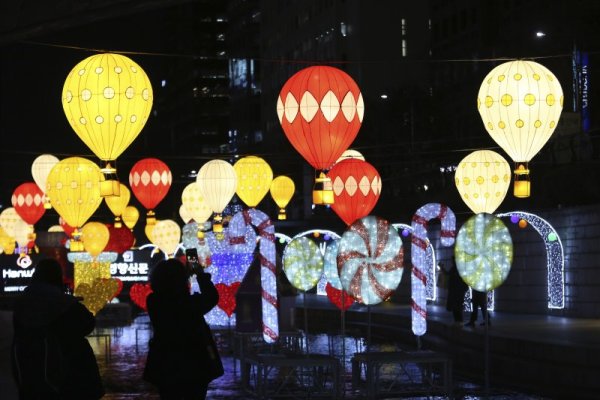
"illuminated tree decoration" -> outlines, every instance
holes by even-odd
[[[507,161],[497,153],[487,150],[479,150],[471,153],[464,158],[458,165],[455,175],[455,184],[460,195],[465,203],[475,214],[483,212],[492,213],[498,208],[504,199],[510,185],[511,174],[510,167]]]
[[[122,219],[126,226],[131,230],[133,230],[139,218],[139,211],[133,206],[127,206],[124,210],[122,215]]]
[[[88,252],[95,259],[105,248],[108,243],[110,236],[109,230],[105,224],[98,222],[87,222],[82,228],[81,240],[83,243],[84,250]]]
[[[340,241],[337,259],[338,272],[343,288],[358,301],[366,305],[377,304],[389,298],[400,282],[402,277],[403,261],[403,253],[402,242],[397,232],[386,220],[373,216],[368,216],[354,222],[342,236]]]
[[[115,174],[116,170],[110,163],[118,157],[136,138],[146,123],[153,103],[153,93],[151,84],[146,74],[140,66],[126,56],[118,54],[105,53],[90,56],[77,64],[71,71],[65,81],[62,93],[62,103],[65,114],[72,128],[79,137],[94,153],[99,158],[107,163],[102,172]]]
[[[158,221],[154,226],[152,230],[152,243],[156,244],[165,254],[168,258],[173,258],[179,244],[181,236],[181,230],[178,224],[171,220],[167,219]]]
[[[115,221],[114,223],[115,227],[120,228],[122,225],[121,221],[121,217],[130,201],[131,194],[129,190],[125,184],[119,183],[120,188],[118,195],[104,197],[105,202],[115,217]]]
[[[273,179],[273,173],[268,163],[262,158],[254,156],[247,156],[240,159],[234,163],[233,167],[237,176],[237,187],[236,192],[238,196],[247,206],[252,208],[257,206],[264,197],[269,191],[271,183]]]
[[[221,214],[235,193],[237,188],[237,176],[235,170],[232,165],[225,161],[216,159],[209,161],[201,167],[196,178],[201,190],[205,197],[206,202],[215,215],[213,219],[213,231],[218,233],[223,231]]]
[[[32,176],[35,182],[41,191],[45,193],[47,186],[47,178],[50,171],[59,161],[59,159],[52,155],[48,154],[42,154],[35,159],[32,164],[31,170]],[[48,209],[52,207],[51,206],[48,198],[44,195],[44,208]]]
[[[148,210],[147,215],[147,224],[154,225],[156,221],[154,210],[167,194],[172,184],[172,174],[168,166],[160,160],[155,158],[146,158],[136,162],[130,171],[129,176],[129,184],[137,200]]]
[[[185,187],[181,196],[182,204],[189,216],[196,222],[201,224],[208,220],[212,214],[212,210],[209,206],[201,189],[200,185],[196,182],[192,182]]]
[[[462,279],[472,288],[481,292],[487,292],[494,289],[502,284],[508,275],[511,267],[513,256],[513,245],[509,231],[499,218],[486,213],[480,213],[470,218],[461,228],[458,232],[454,254],[458,271]]]
[[[292,240],[285,248],[282,259],[283,265],[283,269],[290,283],[296,288],[305,291],[309,290],[315,286],[323,274],[323,258],[315,242],[305,237],[301,237]]]
[[[291,178],[281,175],[283,176],[278,176],[271,182],[270,191],[271,196],[279,208],[278,220],[286,220],[287,218],[286,212],[285,208],[289,203],[294,194],[295,188],[294,182]]]
[[[559,82],[552,72],[542,65],[532,61],[518,60],[504,63],[494,68],[483,80],[477,98],[477,106],[485,127],[492,138],[509,156],[515,162],[514,179],[515,177],[514,192],[515,197],[530,197],[530,187],[528,163],[536,155],[549,139],[556,128],[563,106],[563,92]]]
[[[336,163],[329,172],[328,176],[331,180],[334,193],[334,203],[330,206],[342,220],[348,225],[370,213],[379,199],[381,192],[382,184],[380,176],[376,169],[370,164],[359,159],[350,158]]]
[[[456,219],[452,210],[448,207],[442,204],[436,203],[428,203],[417,210],[412,220],[411,256],[412,266],[411,282],[412,330],[415,335],[420,336],[426,332],[427,328],[426,317],[427,319],[427,305],[426,300],[427,278],[426,272],[428,256],[427,249],[429,242],[427,235],[427,226],[429,221],[435,219],[440,219],[441,223],[441,244],[446,247],[451,246],[454,242],[456,231]]]

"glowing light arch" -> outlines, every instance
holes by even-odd
[[[513,212],[499,213],[496,217],[517,217],[528,222],[540,235],[543,239],[546,250],[548,273],[548,309],[564,309],[564,251],[562,243],[558,234],[549,222],[538,216],[527,212],[519,211],[511,211]],[[555,238],[555,240],[550,240],[550,237]]]

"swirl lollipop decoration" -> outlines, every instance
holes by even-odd
[[[456,219],[453,211],[446,206],[438,203],[428,203],[417,210],[412,220],[412,226],[413,230],[412,235],[411,253],[412,269],[411,281],[412,311],[412,330],[415,335],[420,336],[424,334],[427,328],[426,321],[427,312],[426,309],[426,298],[427,276],[425,270],[426,266],[428,241],[427,234],[427,225],[429,221],[436,218],[441,220],[441,244],[446,247],[453,245],[455,238],[455,234]]]
[[[310,239],[306,237],[300,237],[292,240],[285,248],[282,261],[284,271],[289,281],[295,288],[306,291],[314,287],[322,276],[323,270],[323,258],[317,245]]]
[[[340,241],[337,259],[338,272],[343,288],[358,301],[367,305],[377,304],[387,299],[397,287],[402,277],[403,248],[401,239],[397,232],[386,220],[373,216],[368,216],[354,222],[343,235]]]
[[[335,239],[328,243],[324,255],[324,275],[327,282],[325,289],[326,294],[329,300],[340,309],[345,310],[349,308],[354,303],[354,299],[345,291],[343,289],[341,281],[339,277],[337,266],[337,257],[340,239]]]
[[[500,286],[508,276],[512,264],[513,254],[513,246],[510,232],[499,218],[487,213],[480,213],[470,218],[460,229],[456,240],[455,255],[457,269],[462,279],[472,288],[481,292],[488,292]]]

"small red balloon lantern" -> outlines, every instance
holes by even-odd
[[[45,210],[43,203],[44,194],[38,186],[33,182],[27,182],[18,186],[14,191],[11,200],[12,205],[17,213],[27,224],[32,225],[38,222],[43,215]]]
[[[132,168],[129,175],[129,180],[130,186],[136,198],[148,211],[148,219],[150,223],[154,219],[154,213],[152,210],[161,202],[168,192],[171,186],[172,180],[172,175],[168,166],[160,160],[155,158],[148,158],[138,161]]]

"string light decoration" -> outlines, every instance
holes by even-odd
[[[74,294],[83,298],[82,302],[91,313],[95,315],[99,311],[111,300],[115,297],[115,293],[119,290],[119,283],[116,279],[112,279],[110,278],[96,278],[90,283],[81,283],[75,286]]]
[[[324,256],[324,269],[323,274],[326,279],[327,283],[337,290],[343,290],[342,283],[339,277],[337,263],[337,257],[339,249],[339,243],[340,239],[335,239],[330,242],[327,245]]]
[[[355,302],[354,298],[347,293],[343,289],[341,290],[335,288],[328,282],[325,288],[326,294],[330,302],[336,306],[340,310],[344,311],[351,307]]]
[[[513,245],[509,231],[499,218],[487,213],[480,213],[468,219],[458,232],[454,254],[458,271],[462,279],[472,288],[481,292],[487,292],[501,285],[507,277],[510,270],[513,258]]]
[[[496,217],[503,218],[509,217],[512,223],[517,223],[521,220],[527,221],[540,235],[545,244],[548,273],[548,308],[553,309],[562,309],[565,307],[564,296],[564,249],[562,243],[558,234],[550,223],[537,215],[521,211],[512,211],[510,212],[497,214]]]
[[[435,219],[440,219],[441,223],[441,244],[446,247],[451,246],[454,242],[455,237],[456,221],[455,215],[451,209],[443,204],[435,203],[428,203],[417,210],[412,219],[411,258],[412,263],[411,286],[411,306],[412,310],[411,315],[413,333],[418,336],[422,336],[427,331],[427,325],[426,321],[427,315],[426,289],[427,285],[427,276],[425,272],[427,267],[427,246],[428,241],[427,234],[427,226],[429,221]],[[431,283],[435,285],[435,280]],[[435,271],[435,265],[432,270]]]
[[[389,298],[400,282],[402,275],[403,250],[401,239],[397,232],[386,220],[373,216],[368,216],[354,222],[342,236],[340,241],[337,259],[338,272],[343,289],[358,301],[366,305],[377,304]]]
[[[317,245],[312,240],[305,237],[294,238],[285,248],[282,259],[283,265],[283,269],[290,283],[296,288],[303,291],[307,291],[315,286],[323,274],[323,258]]]
[[[261,211],[256,209],[250,209],[236,213],[229,222],[230,237],[229,242],[232,244],[243,244],[245,241],[245,233],[247,224],[255,227],[260,237],[261,286],[262,292],[262,309],[263,339],[268,343],[273,343],[278,340],[279,336],[278,311],[278,301],[276,271],[276,261],[275,236],[274,227],[271,221],[267,215]]]
[[[130,298],[134,304],[135,304],[143,310],[147,312],[147,298],[150,293],[152,293],[151,285],[148,283],[143,284],[141,283],[134,283],[131,287],[129,292]]]

